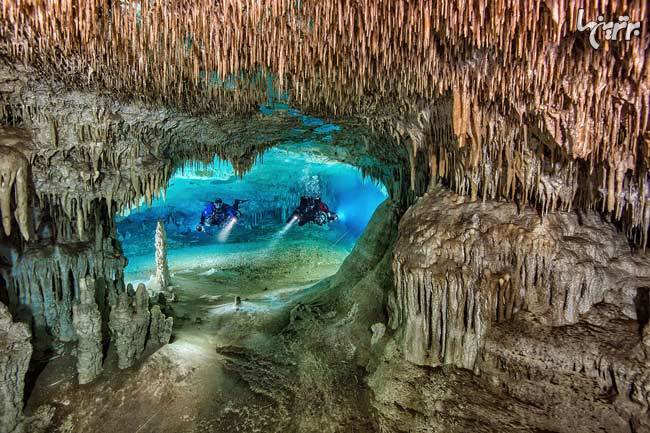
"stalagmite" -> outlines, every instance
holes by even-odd
[[[372,337],[371,338],[371,346],[375,345],[382,339],[384,335],[386,330],[386,326],[382,323],[376,323],[371,326]]]
[[[30,343],[30,331],[24,323],[14,323],[8,309],[4,304],[0,303],[0,431],[10,433],[22,433],[24,429],[23,404],[24,406],[23,395],[25,383],[25,378],[33,348]]]
[[[111,309],[109,325],[113,335],[113,341],[118,357],[118,367],[121,369],[129,368],[142,354],[145,348],[145,343],[149,326],[150,316],[148,305],[149,300],[145,286],[140,283],[133,297],[124,292],[120,293],[117,299],[117,303]]]
[[[167,317],[162,313],[159,305],[154,305],[151,309],[151,319],[149,329],[149,337],[147,344],[149,348],[156,348],[169,343],[172,334],[173,318],[171,317]]]
[[[103,356],[102,351],[101,316],[95,300],[95,281],[88,277],[79,280],[79,299],[73,306],[73,323],[77,336],[77,364],[78,380],[80,384],[85,384],[90,382],[96,378],[100,373],[102,369],[102,360]]]
[[[165,229],[162,221],[158,221],[156,227],[155,244],[156,252],[155,250],[156,269],[155,280],[159,290],[164,291],[171,285],[167,256],[167,241]]]

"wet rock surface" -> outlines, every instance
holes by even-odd
[[[25,385],[25,378],[33,348],[30,343],[31,334],[26,324],[14,322],[8,308],[0,302],[0,409],[0,431],[10,433],[21,433],[25,431],[25,419],[23,415],[23,396]]]
[[[159,291],[166,291],[171,284],[171,280],[167,258],[167,238],[164,225],[162,221],[158,221],[157,223],[155,235],[155,259],[156,265],[155,282]]]
[[[167,317],[161,311],[161,307],[158,305],[154,305],[150,311],[150,319],[148,340],[147,343],[150,348],[156,348],[169,343],[172,333],[173,321],[173,317]]]
[[[648,257],[636,255],[618,231],[593,214],[553,213],[542,216],[530,208],[517,209],[514,204],[471,201],[434,187],[403,216],[394,255],[395,289],[389,301],[394,338],[386,347],[383,360],[369,380],[380,422],[389,431],[582,431],[648,431],[648,376],[642,334],[647,316],[647,285],[650,278]],[[398,372],[400,364],[412,373]]]
[[[535,432],[648,431],[650,262],[629,246],[646,249],[650,235],[650,162],[647,6],[643,0],[587,2],[524,2],[306,1],[206,2],[108,2],[97,0],[72,9],[55,2],[4,1],[0,30],[0,192],[0,298],[9,308],[0,312],[0,369],[4,379],[0,428],[13,431],[24,425],[20,410],[31,329],[36,364],[45,364],[41,387],[32,400],[49,397],[64,411],[56,421],[61,431],[178,431],[180,425],[194,431],[282,431]],[[403,208],[413,204],[395,233],[399,213],[386,209],[335,276],[318,284],[267,323],[262,338],[225,345],[205,341],[166,346],[146,361],[141,355],[170,340],[171,320],[150,303],[144,288],[124,288],[124,260],[112,221],[115,213],[159,196],[174,169],[187,160],[211,160],[216,155],[231,160],[237,175],[246,172],[263,151],[288,139],[354,165],[384,183],[391,197]],[[595,50],[577,17],[589,20],[624,18],[644,30],[627,41],[606,40]],[[318,127],[302,124],[289,104],[311,114],[323,113],[347,128],[318,144],[305,142]],[[97,347],[99,337],[109,344],[120,369],[113,383],[101,375],[84,389],[68,378],[90,381],[99,372]],[[201,385],[218,383],[208,367],[222,362],[227,392]],[[240,329],[246,329],[248,299],[235,296]],[[226,409],[214,417],[212,401],[194,405],[208,394]],[[86,276],[95,279],[95,308],[84,286]],[[34,411],[33,430],[52,413]],[[159,285],[168,281],[160,254]],[[179,419],[166,420],[167,405],[171,405]],[[197,326],[211,323],[200,314],[192,323]],[[64,346],[77,344],[76,359]],[[458,195],[431,186],[439,182]],[[281,115],[265,115],[280,105]]]
[[[96,287],[93,279],[87,277],[79,281],[79,300],[73,306],[72,315],[74,328],[77,335],[77,364],[78,380],[80,384],[85,384],[90,382],[99,375],[102,369],[103,354],[102,351],[102,328],[101,315],[95,300],[95,291]]]
[[[134,294],[129,286],[126,292],[119,293],[116,304],[112,307],[110,315],[109,326],[113,335],[113,340],[118,359],[118,366],[122,369],[131,367],[136,360],[139,359],[144,351],[151,315],[149,309],[149,299],[145,284],[140,284]]]
[[[648,258],[635,256],[625,240],[616,229],[593,214],[554,213],[542,216],[530,208],[517,209],[514,204],[469,202],[463,197],[435,188],[407,212],[400,224],[401,235],[396,245],[394,265],[396,277],[396,291],[391,302],[396,306],[391,321],[393,328],[398,330],[403,351],[411,362],[433,366],[449,364],[472,369],[483,346],[485,335],[493,324],[507,321],[524,312],[547,326],[561,326],[575,323],[596,304],[607,301],[617,304],[628,318],[636,319],[634,300],[638,288],[646,285],[650,276]]]

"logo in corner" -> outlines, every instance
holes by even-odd
[[[605,40],[617,41],[621,40],[630,41],[633,36],[638,37],[641,33],[641,25],[640,21],[634,22],[630,22],[630,16],[619,16],[616,22],[612,21],[606,22],[604,16],[599,15],[596,21],[590,21],[585,24],[584,9],[580,8],[578,12],[577,23],[577,31],[582,32],[589,31],[589,41],[591,46],[595,49],[599,49],[601,42],[598,33],[599,29],[603,30]]]

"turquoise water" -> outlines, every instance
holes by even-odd
[[[250,255],[274,254],[285,248],[298,248],[305,245],[318,246],[319,251],[330,249],[339,256],[342,251],[349,252],[364,229],[377,206],[387,197],[384,187],[369,179],[364,179],[357,168],[318,156],[301,153],[298,145],[270,149],[264,154],[247,174],[240,178],[229,163],[215,159],[212,164],[198,165],[188,164],[176,172],[170,181],[164,198],[157,198],[151,205],[129,210],[117,218],[118,235],[129,263],[125,271],[127,281],[145,280],[154,271],[154,236],[157,220],[164,222],[168,238],[168,256],[172,272],[195,268],[211,268],[226,260],[247,260]],[[226,203],[232,203],[235,198],[251,200],[241,205],[242,216],[226,239],[219,228],[213,227],[202,233],[195,231],[203,206],[220,196]],[[340,220],[321,227],[313,224],[286,227],[286,218],[298,204],[300,195],[318,195],[340,216]]]

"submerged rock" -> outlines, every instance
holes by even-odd
[[[118,355],[118,368],[123,369],[128,368],[133,365],[136,360],[140,358],[146,348],[152,350],[169,343],[172,332],[173,318],[165,315],[158,304],[149,307],[149,299],[147,290],[144,284],[139,284],[135,292],[130,284],[125,292],[119,294],[116,305],[111,310],[109,326],[113,335],[113,343]]]
[[[172,334],[173,318],[171,317],[167,317],[163,314],[159,305],[154,305],[151,309],[151,318],[149,328],[149,338],[147,342],[148,347],[155,348],[169,343]]]
[[[155,255],[156,267],[155,282],[158,287],[157,288],[161,291],[166,291],[171,284],[170,279],[171,281],[167,258],[167,238],[163,222],[159,220],[157,223],[155,241]]]
[[[142,354],[145,348],[145,344],[150,320],[150,313],[148,307],[148,295],[144,284],[139,284],[134,296],[129,295],[129,291],[120,293],[117,300],[117,304],[113,307],[110,316],[109,326],[113,334],[113,343],[116,349],[118,357],[118,368],[123,369],[130,367]]]
[[[31,334],[27,326],[22,323],[14,323],[8,309],[4,304],[0,303],[0,432],[15,433],[24,432],[23,401],[23,396],[26,374],[32,352],[32,347],[30,342]]]
[[[557,327],[575,323],[595,305],[604,301],[619,305],[629,318],[636,319],[633,297],[650,277],[650,268],[646,259],[633,257],[628,244],[612,225],[605,224],[594,214],[586,213],[579,219],[575,214],[556,212],[541,218],[535,210],[528,208],[518,210],[515,204],[490,202],[482,203],[463,203],[456,194],[434,189],[417,202],[404,216],[400,224],[400,235],[396,245],[393,266],[395,273],[395,291],[391,296],[391,327],[398,330],[397,338],[407,360],[420,365],[438,366],[450,364],[472,370],[478,364],[487,333],[494,324],[513,320],[517,316],[525,313],[546,326]]]
[[[102,350],[101,315],[95,300],[95,280],[91,278],[87,277],[79,280],[79,288],[80,296],[78,301],[73,306],[73,325],[78,337],[77,354],[77,363],[78,379],[80,384],[85,384],[90,382],[99,375],[102,369]]]
[[[605,431],[650,431],[648,412],[650,374],[647,369],[648,339],[647,315],[648,307],[647,283],[650,279],[649,257],[633,254],[624,236],[593,213],[552,212],[542,217],[534,210],[509,203],[467,202],[457,195],[434,187],[402,217],[394,253],[395,286],[389,296],[390,328],[394,331],[368,380],[381,431],[467,432],[477,430],[507,432],[534,431],[582,432]]]
[[[372,335],[371,340],[371,346],[373,346],[379,342],[383,337],[385,335],[386,327],[383,323],[376,323],[371,326]]]

